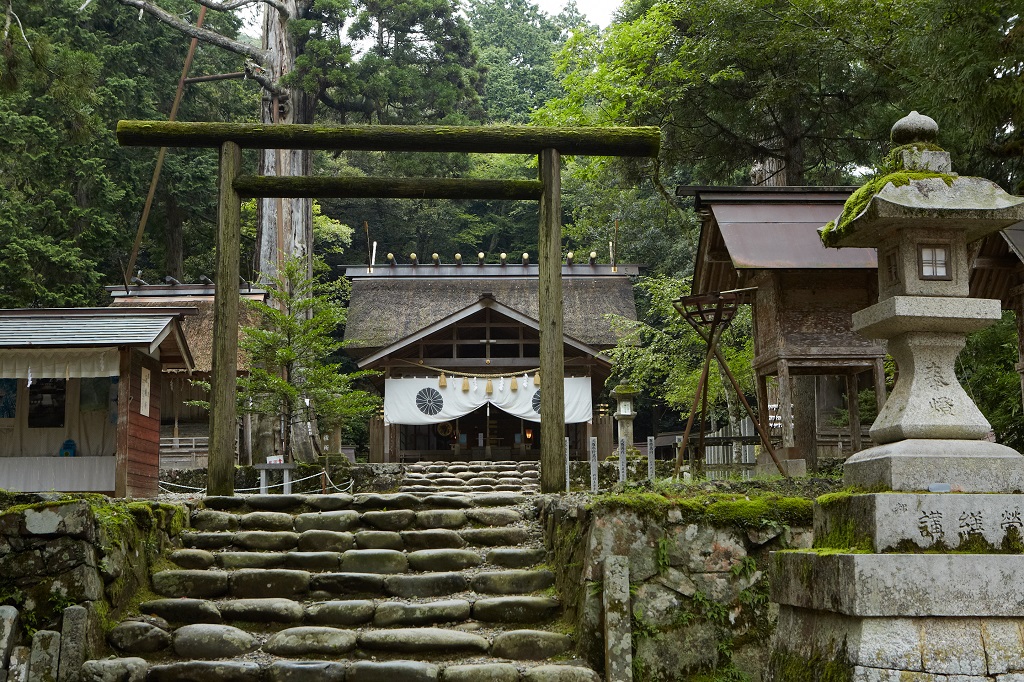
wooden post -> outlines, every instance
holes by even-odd
[[[778,414],[781,420],[782,438],[782,448],[794,448],[793,413],[792,409],[793,403],[793,389],[788,364],[784,359],[778,364],[779,402]]]
[[[851,433],[851,447],[852,453],[858,452],[862,449],[861,428],[860,424],[861,420],[858,389],[859,383],[856,374],[846,374],[846,388],[847,392],[849,425]]]
[[[127,484],[128,456],[130,425],[130,405],[132,380],[131,371],[132,367],[130,347],[120,347],[119,352],[118,413],[116,435],[114,495],[119,498],[126,497],[128,492]]]
[[[225,142],[221,147],[220,156],[217,247],[216,258],[216,285],[214,307],[214,328],[210,406],[210,430],[207,495],[233,495],[236,429],[236,398],[239,292],[240,198],[232,186],[241,169],[241,149],[235,142]]]
[[[816,380],[815,376],[799,375],[792,377],[793,394],[793,442],[800,455],[805,460],[807,472],[817,472],[817,453]]]
[[[544,187],[540,204],[539,249],[539,278],[538,301],[540,329],[541,418],[540,437],[541,490],[547,494],[564,490],[565,484],[562,462],[563,439],[565,430],[564,403],[563,308],[561,275],[561,215],[560,192],[560,152],[550,148],[542,151],[539,156],[540,178]]]
[[[877,358],[874,362],[874,367],[873,374],[876,396],[876,404],[877,410],[879,414],[885,405],[887,394],[885,377],[884,358]],[[1021,389],[1024,390],[1024,385]]]

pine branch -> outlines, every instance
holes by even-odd
[[[149,0],[115,0],[121,4],[138,9],[150,14],[160,21],[189,36],[237,54],[243,55],[261,64],[268,60],[268,53],[258,48],[226,37],[216,32],[201,28],[184,21]]]
[[[199,4],[216,11],[232,11],[246,6],[264,4],[272,6],[280,12],[286,19],[290,17],[286,6],[282,3],[275,0],[231,0],[223,2],[217,2],[213,0],[194,0]]]

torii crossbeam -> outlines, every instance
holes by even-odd
[[[302,197],[495,199],[540,201],[539,261],[540,372],[543,377],[564,377],[561,257],[560,157],[566,155],[657,157],[661,145],[659,128],[548,128],[528,126],[327,126],[296,124],[273,125],[199,122],[119,121],[117,129],[118,143],[128,146],[217,147],[220,151],[217,257],[209,452],[208,495],[231,495],[234,490],[234,432],[236,421],[237,336],[239,295],[240,206],[242,197]],[[266,177],[241,175],[241,148],[536,154],[539,158],[540,181],[439,179]],[[541,490],[555,493],[565,488],[562,454],[564,427],[564,393],[561,381],[551,381],[541,393]]]

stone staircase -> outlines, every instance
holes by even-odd
[[[163,682],[461,682],[598,682],[599,677],[582,663],[570,660],[574,641],[560,629],[561,607],[553,592],[554,575],[545,568],[541,532],[531,498],[537,488],[537,463],[471,462],[467,464],[430,463],[412,464],[398,494],[261,495],[205,498],[193,514],[191,531],[183,534],[185,547],[168,556],[175,566],[152,574],[152,589],[160,598],[141,603],[138,617],[126,620],[109,632],[109,643],[125,658],[86,662],[84,679]]]

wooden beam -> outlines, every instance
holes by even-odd
[[[994,257],[979,257],[975,259],[973,265],[974,269],[1006,270],[1013,271],[1024,268],[1024,266],[1019,259],[1011,255],[1012,256]]]
[[[270,149],[274,148],[299,149],[526,154],[538,154],[547,149],[557,149],[561,154],[656,157],[660,147],[660,130],[656,127],[588,127],[554,128],[531,126],[430,126],[362,125],[332,126],[305,124],[280,124],[276,125],[208,122],[177,122],[122,120],[117,125],[117,141],[124,146],[217,147],[229,140],[245,148]]]
[[[564,401],[563,306],[561,275],[561,254],[560,151],[555,149],[546,149],[539,155],[539,170],[544,189],[540,205],[538,311],[539,309],[541,397],[540,457],[541,467],[541,491],[547,493],[556,493],[565,490],[565,474],[563,462],[563,440],[565,428]]]
[[[234,495],[237,364],[239,297],[239,263],[241,198],[232,186],[241,168],[241,147],[230,141],[223,144],[220,151],[218,222],[216,259],[216,279],[210,407],[210,428],[207,495]]]
[[[253,176],[246,175],[235,179],[234,188],[241,197],[375,198],[442,199],[539,200],[543,189],[541,182],[533,180],[487,180],[446,178],[320,177]]]

